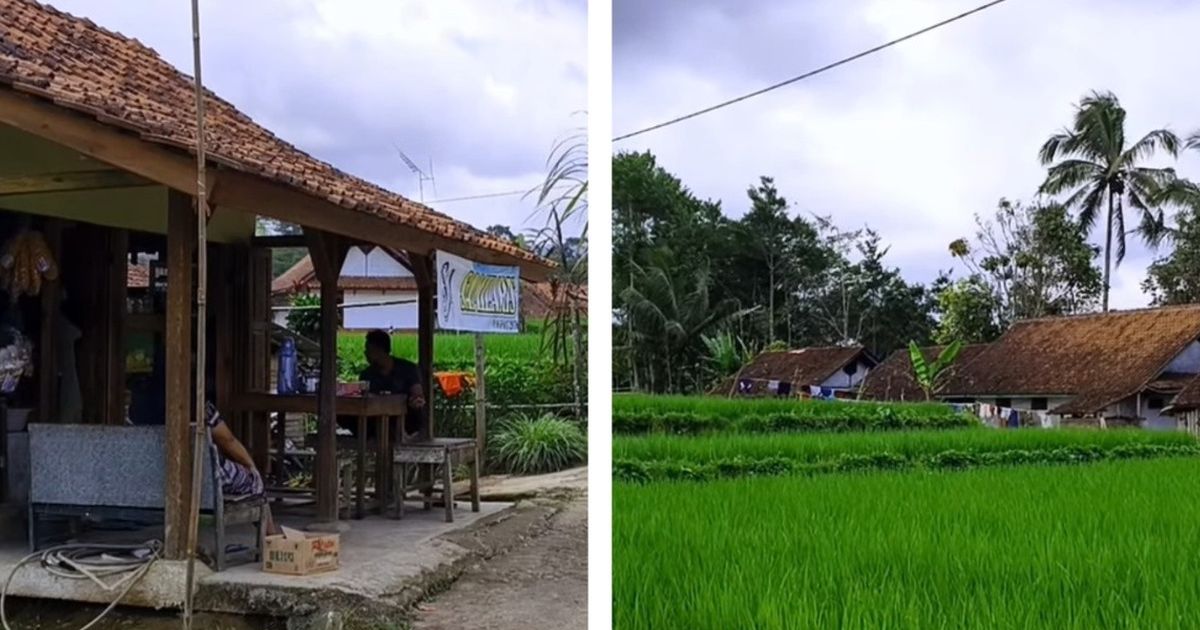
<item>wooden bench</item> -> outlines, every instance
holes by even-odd
[[[90,516],[149,524],[162,523],[165,506],[165,429],[161,426],[121,426],[66,424],[30,424],[30,448],[29,546],[32,553],[44,542],[39,537],[39,522],[46,517],[64,517],[77,518]],[[201,500],[201,513],[211,517],[213,533],[211,556],[218,572],[233,563],[255,562],[261,559],[266,500],[263,496],[230,497],[223,494],[219,478],[216,448],[211,445],[204,455]],[[253,547],[240,551],[228,552],[226,527],[254,523],[257,533]]]
[[[403,518],[405,500],[410,492],[418,490],[426,491],[423,500],[425,509],[432,509],[432,493],[437,487],[437,481],[440,477],[440,492],[445,511],[445,522],[453,522],[454,495],[453,484],[453,468],[466,462],[470,468],[470,481],[469,494],[473,512],[480,512],[479,491],[479,460],[475,440],[467,438],[434,438],[428,440],[397,445],[394,457],[395,493],[393,508],[395,518]],[[422,484],[409,484],[409,466],[419,468],[427,465],[430,469],[429,482]],[[440,475],[436,474],[438,466],[442,470]]]

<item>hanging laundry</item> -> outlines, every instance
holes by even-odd
[[[742,379],[738,381],[737,388],[737,392],[740,394],[748,394],[752,393],[753,387],[753,381],[749,379]]]
[[[821,388],[818,386],[809,386],[809,392],[812,398],[821,398]]]
[[[465,389],[468,375],[462,372],[435,372],[434,375],[440,387],[447,398],[455,398],[461,394]]]
[[[787,381],[778,383],[778,390],[777,392],[779,396],[790,396],[792,388],[792,383]]]
[[[1002,415],[1007,417],[1008,421],[1008,426],[1011,428],[1018,428],[1021,426],[1020,421],[1020,414],[1018,410],[1014,409],[1002,409]]]
[[[767,384],[767,391],[771,393],[777,393],[780,385],[780,381],[776,380],[769,380]]]
[[[825,387],[820,387],[820,395],[822,399],[830,400],[834,399],[834,392],[831,388]]]

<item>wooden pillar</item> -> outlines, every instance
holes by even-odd
[[[434,361],[434,342],[436,318],[434,307],[434,297],[436,289],[436,276],[433,259],[428,256],[410,255],[415,269],[414,274],[418,284],[418,362],[427,402],[424,421],[426,437],[431,438],[436,434],[434,426],[435,419],[433,379]]]
[[[190,484],[190,425],[193,406],[193,363],[192,336],[193,256],[195,249],[195,223],[192,198],[172,190],[168,197],[167,263],[168,277],[166,317],[166,397],[165,530],[164,534],[165,556],[169,559],[181,559],[185,557]]]
[[[104,422],[111,425],[122,425],[125,420],[126,396],[126,354],[125,337],[127,305],[128,251],[128,230],[114,229],[109,232],[105,284],[105,329],[106,335],[104,361]]]
[[[475,333],[475,368],[476,374],[475,397],[475,431],[477,454],[476,462],[481,468],[485,465],[486,443],[487,439],[486,426],[487,410],[486,412],[487,398],[485,377],[486,369],[486,352],[484,335],[480,333]]]
[[[337,299],[338,295],[337,281],[347,250],[345,240],[331,234],[306,230],[305,234],[315,272],[320,283],[320,382],[318,396],[318,430],[315,484],[317,493],[317,522],[313,524],[312,529],[326,529],[336,526],[338,519],[338,500],[336,434],[337,339],[338,327]]]
[[[59,394],[60,390],[60,367],[58,363],[59,328],[58,324],[61,306],[63,262],[62,257],[62,222],[58,219],[48,219],[42,232],[52,255],[59,267],[60,277],[54,280],[48,280],[43,284],[41,298],[41,326],[39,360],[37,367],[39,371],[39,392],[38,417],[41,422],[60,422]],[[75,371],[76,366],[62,366]],[[5,455],[0,452],[0,459]]]

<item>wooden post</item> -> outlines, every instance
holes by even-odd
[[[486,358],[485,340],[483,333],[475,333],[475,370],[476,374],[475,395],[475,427],[477,455],[477,465],[482,468],[486,462],[486,403],[487,399],[485,382]]]
[[[321,305],[320,344],[320,381],[318,397],[318,438],[316,460],[317,520],[310,528],[320,530],[338,529],[338,484],[336,430],[337,342],[338,322],[337,303],[338,291],[337,280],[347,250],[342,239],[328,233],[305,231],[315,272],[320,282]]]
[[[120,425],[125,423],[126,395],[126,364],[125,327],[127,309],[128,247],[128,230],[114,229],[109,234],[106,272],[106,327],[104,391],[105,399],[105,423],[112,425]]]
[[[423,272],[418,280],[418,361],[427,403],[425,410],[425,437],[431,438],[436,435],[434,424],[435,420],[433,379],[434,361],[434,349],[436,314],[434,309],[435,281],[434,263],[432,258],[424,256],[413,257],[414,264],[420,266]]]
[[[167,257],[168,275],[166,318],[166,399],[165,530],[164,534],[165,556],[169,559],[183,559],[186,555],[187,514],[189,505],[190,427],[193,403],[192,396],[192,300],[193,278],[192,256],[195,250],[195,225],[191,197],[172,191],[168,195]]]
[[[54,280],[47,280],[43,286],[41,297],[41,325],[39,362],[37,366],[39,373],[39,392],[38,417],[41,422],[60,422],[59,394],[60,390],[58,358],[59,329],[58,324],[61,306],[62,247],[61,246],[62,222],[57,219],[48,219],[43,230],[44,237],[52,255],[59,267],[60,276]],[[77,366],[65,366],[69,369],[75,370]],[[0,451],[0,458],[4,457],[4,453]]]

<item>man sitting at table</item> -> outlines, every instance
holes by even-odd
[[[391,340],[389,334],[379,329],[370,331],[366,336],[364,351],[369,365],[362,371],[360,378],[368,383],[369,392],[379,394],[406,394],[408,398],[408,409],[405,420],[405,440],[409,441],[421,434],[424,428],[424,417],[425,397],[420,370],[416,363],[391,355]]]

